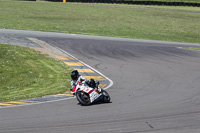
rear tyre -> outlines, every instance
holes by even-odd
[[[109,103],[111,99],[109,94],[104,90],[103,91],[103,102],[105,103]]]
[[[86,106],[90,105],[91,104],[89,95],[86,93],[82,91],[78,91],[76,94],[76,97],[80,104]]]

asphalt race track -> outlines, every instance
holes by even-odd
[[[82,35],[77,35],[60,33],[40,32],[23,31],[15,30],[0,30],[0,43],[13,43],[17,45],[38,46],[29,41],[26,37],[33,37],[46,42],[51,45],[58,47],[71,54],[102,73],[112,80],[114,84],[107,90],[111,97],[112,103],[104,104],[97,104],[87,107],[78,105],[76,99],[63,100],[54,102],[7,108],[0,108],[0,133],[103,133],[192,133],[200,133],[200,51],[182,49],[176,47],[189,46],[193,46],[200,47],[200,44],[189,44],[142,40],[102,37]]]

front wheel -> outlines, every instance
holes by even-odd
[[[105,103],[109,103],[111,99],[109,94],[104,90],[103,91],[103,102]]]
[[[82,91],[78,91],[76,94],[77,99],[81,105],[87,106],[91,104],[89,95],[86,93]]]

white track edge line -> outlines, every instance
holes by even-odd
[[[76,97],[68,97],[66,98],[55,100],[47,101],[37,102],[36,100],[36,103],[23,104],[10,106],[6,106],[0,107],[0,109],[8,108],[19,107],[25,106],[34,105],[41,104],[54,102],[61,101],[69,99],[72,99]]]
[[[107,79],[110,83],[109,85],[104,88],[105,90],[109,88],[113,85],[113,81],[107,77],[97,70],[88,65],[81,61],[79,59],[65,51],[57,47],[54,47],[61,51],[75,59],[91,69],[99,74],[103,77]],[[18,105],[10,106],[0,107],[0,109],[8,108],[19,107],[27,106],[31,105],[35,105],[39,104],[48,103],[54,102],[61,101],[69,99],[72,99],[76,97],[67,97],[69,98],[65,98],[56,100],[46,101],[35,103],[26,104]]]
[[[104,88],[105,90],[109,88],[113,85],[113,81],[106,76],[102,74],[102,73],[88,65],[80,60],[74,56],[63,50],[57,47],[54,48],[56,48],[69,56],[82,63],[83,64],[97,73],[108,80],[110,84]]]

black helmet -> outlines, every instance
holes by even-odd
[[[72,80],[78,80],[79,74],[80,73],[76,70],[75,70],[71,72],[71,76]]]

